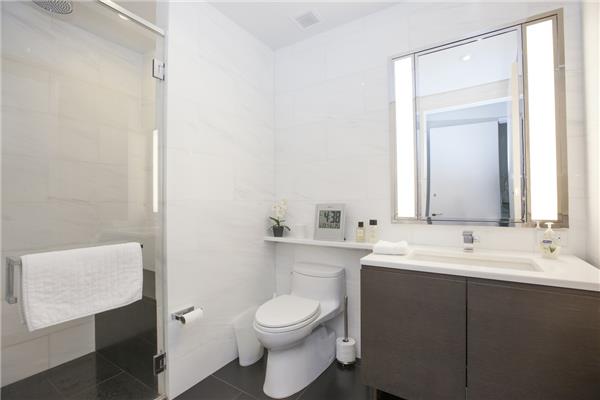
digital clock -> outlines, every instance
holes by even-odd
[[[345,225],[345,204],[316,204],[315,228],[315,232],[314,236],[315,240],[344,241],[345,237],[344,233]]]

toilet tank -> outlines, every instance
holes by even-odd
[[[308,263],[298,263],[293,267],[292,282],[292,289],[291,294],[324,302],[333,302],[341,304],[346,293],[344,268]]]

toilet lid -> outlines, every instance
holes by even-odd
[[[258,308],[255,318],[256,322],[260,325],[269,328],[280,328],[298,324],[311,318],[319,311],[319,302],[315,300],[300,297],[291,295],[283,295],[268,301]]]

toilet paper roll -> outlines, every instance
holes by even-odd
[[[202,308],[198,308],[193,311],[190,312],[182,315],[180,320],[184,325],[189,324],[191,324],[200,319],[203,317],[203,310]]]
[[[344,337],[339,337],[336,341],[336,360],[342,364],[347,365],[355,363],[356,359],[356,341],[352,338],[348,338],[348,342],[344,342]]]

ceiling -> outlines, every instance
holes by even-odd
[[[154,24],[157,24],[156,17],[156,9],[157,5],[155,0],[112,0],[118,4],[142,18]]]
[[[226,0],[209,0],[212,5],[245,30],[274,50],[303,40],[319,33],[326,31],[396,4],[395,0],[364,0],[360,1],[298,2],[281,0],[268,2],[251,0],[230,2]],[[143,53],[154,49],[156,36],[133,23],[119,19],[117,14],[93,1],[77,1],[73,14],[62,16],[53,14],[53,17],[73,23],[95,34]],[[115,0],[116,3],[152,23],[156,23],[156,0]],[[319,22],[305,29],[300,27],[294,18],[311,11],[318,17]]]
[[[418,96],[425,96],[468,88],[510,79],[512,64],[517,61],[520,45],[520,40],[516,30],[487,37],[480,40],[473,40],[460,45],[418,56],[417,64],[418,74]]]
[[[11,5],[29,7],[36,12],[73,26],[80,28],[94,35],[142,54],[154,51],[160,37],[153,32],[142,27],[129,19],[119,17],[119,13],[94,1],[75,1],[73,5],[73,13],[64,15],[51,13],[39,7],[29,0],[19,2],[6,2]],[[153,1],[118,1],[120,5],[148,20],[155,20],[154,11],[157,4]]]
[[[317,34],[396,4],[389,1],[385,2],[370,1],[356,2],[233,2],[214,0],[210,3],[244,29],[274,50],[303,40]],[[310,11],[318,16],[320,22],[303,30],[295,21],[294,18]]]

